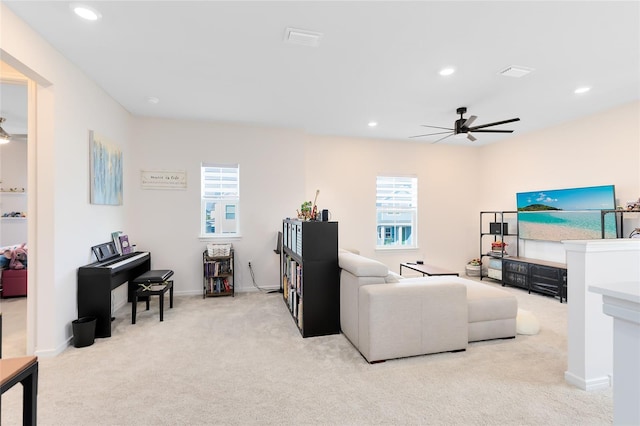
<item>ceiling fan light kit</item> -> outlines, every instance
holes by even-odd
[[[1,117],[0,118],[0,144],[4,144],[9,143],[10,139],[11,136],[1,127],[1,125],[5,120],[5,118]]]
[[[486,128],[518,121],[521,119],[516,118],[474,126],[471,126],[477,118],[474,114],[464,119],[464,115],[467,111],[467,107],[459,107],[456,111],[461,117],[454,122],[454,127],[450,128],[427,125],[421,125],[424,127],[447,130],[448,131],[412,136],[409,138],[413,138],[438,135],[446,135],[431,143],[436,143],[455,135],[462,135],[472,142],[478,139],[471,134],[473,133],[512,133],[514,130],[506,130],[488,129]]]

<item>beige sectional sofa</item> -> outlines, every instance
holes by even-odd
[[[472,280],[453,276],[409,278],[403,278],[392,272],[382,263],[341,249],[339,253],[340,279],[340,322],[342,332],[369,362],[441,352],[466,350],[468,342],[491,339],[516,337],[517,298],[504,290]]]

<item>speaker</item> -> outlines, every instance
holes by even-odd
[[[490,225],[490,234],[494,234],[499,235],[501,234],[501,230],[500,227],[501,223],[495,222],[491,222]],[[508,234],[508,223],[502,223],[502,234],[504,235]]]
[[[328,221],[329,219],[329,211],[327,209],[323,209],[321,215],[321,220],[324,221]]]

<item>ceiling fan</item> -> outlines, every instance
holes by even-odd
[[[485,128],[513,122],[521,120],[519,118],[515,118],[491,123],[474,126],[470,125],[478,118],[473,115],[466,119],[462,116],[467,112],[467,107],[459,107],[456,111],[461,117],[454,122],[454,128],[449,128],[426,125],[421,125],[425,127],[448,130],[447,131],[413,136],[409,136],[412,138],[445,134],[447,135],[433,142],[436,143],[454,135],[465,134],[468,140],[473,141],[478,140],[471,133],[512,133],[514,130],[488,130]]]
[[[5,131],[2,127],[1,124],[7,120],[3,117],[0,117],[0,144],[5,144],[9,142],[10,140],[14,140],[21,139],[26,141],[27,135],[25,134],[18,134],[14,133],[10,134]]]

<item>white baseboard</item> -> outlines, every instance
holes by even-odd
[[[71,345],[71,343],[73,336],[71,336],[64,341],[53,349],[43,350],[35,350],[34,355],[40,358],[51,358],[56,356],[62,353],[67,347]]]
[[[609,388],[611,385],[611,376],[604,376],[596,378],[588,379],[576,376],[576,375],[568,371],[565,371],[565,381],[570,384],[579,388],[586,391],[592,391],[596,390]]]

